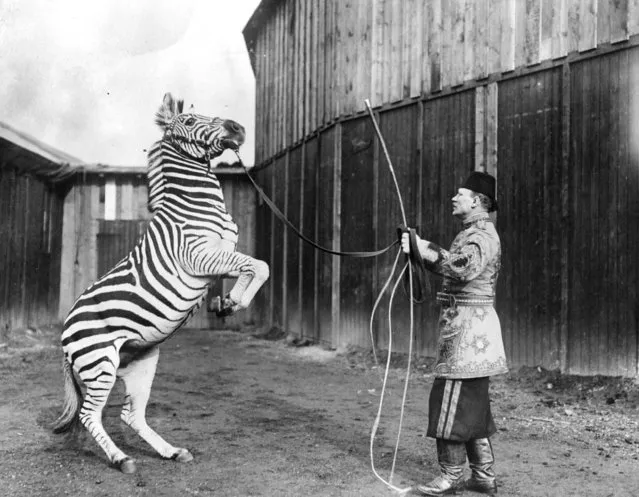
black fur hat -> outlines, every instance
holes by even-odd
[[[471,173],[463,185],[463,187],[476,193],[484,194],[490,199],[492,204],[489,212],[497,211],[496,190],[496,180],[492,175],[482,172],[476,171]]]

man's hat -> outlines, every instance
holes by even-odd
[[[492,204],[488,212],[497,211],[496,190],[496,181],[494,177],[487,173],[475,171],[471,173],[462,187],[468,189],[476,193],[483,194],[487,196],[491,200]]]

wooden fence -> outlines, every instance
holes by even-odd
[[[0,211],[2,215],[0,221],[0,333],[10,329],[42,326],[55,322],[60,274],[61,238],[62,215],[64,188],[55,186],[33,175],[26,175],[4,163],[0,167]]]

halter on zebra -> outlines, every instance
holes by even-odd
[[[149,206],[153,216],[146,233],[130,253],[82,294],[74,304],[65,322],[62,336],[65,401],[62,413],[52,427],[55,433],[67,432],[82,423],[105,452],[111,464],[125,473],[136,472],[135,461],[116,446],[102,426],[102,413],[117,377],[123,380],[126,393],[121,419],[153,447],[162,457],[185,462],[194,459],[187,449],[171,446],[146,424],[145,412],[159,356],[159,346],[183,325],[201,306],[213,276],[238,276],[237,282],[224,300],[218,314],[225,315],[247,307],[270,273],[267,263],[236,252],[237,228],[226,209],[219,181],[210,171],[210,159],[218,156],[227,148],[237,150],[245,141],[245,129],[234,121],[183,112],[183,103],[166,94],[155,121],[165,132],[163,139],[155,143],[148,154]],[[83,399],[79,382],[84,384],[86,391]]]

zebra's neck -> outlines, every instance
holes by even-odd
[[[167,141],[159,141],[149,150],[147,175],[149,192],[148,200],[149,210],[154,213],[161,209],[179,210],[184,211],[185,204],[207,204],[216,205],[223,204],[223,197],[219,182],[216,176],[210,172],[209,162],[197,160],[182,154]]]

